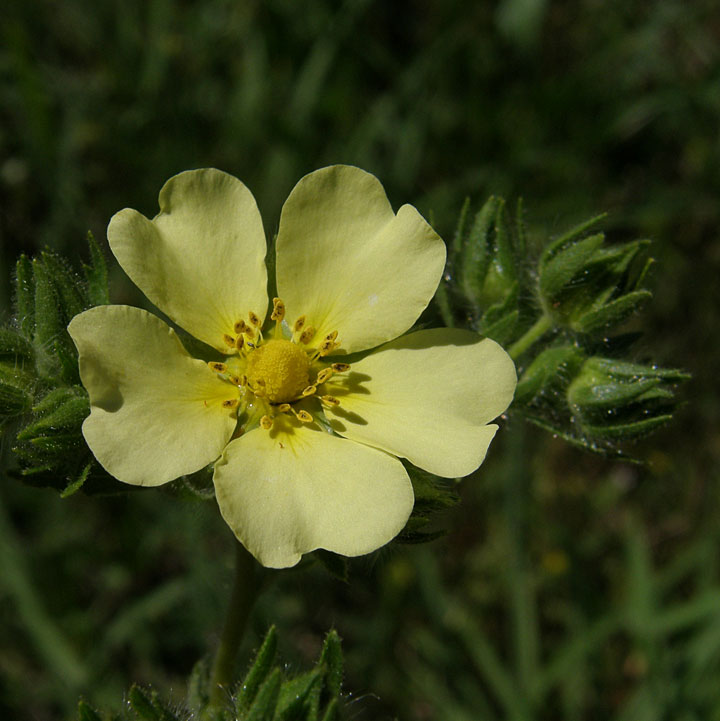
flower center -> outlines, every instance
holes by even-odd
[[[298,397],[309,384],[310,361],[305,351],[295,344],[287,340],[276,339],[267,341],[249,354],[247,365],[247,373],[248,385],[252,388],[261,388],[270,403],[286,403]]]

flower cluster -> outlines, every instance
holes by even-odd
[[[91,410],[82,432],[95,457],[111,475],[128,484],[157,486],[214,463],[215,495],[222,515],[244,546],[266,567],[294,566],[302,554],[321,547],[348,556],[363,555],[387,543],[403,528],[413,507],[412,485],[399,456],[434,474],[452,478],[466,475],[480,466],[497,426],[489,423],[509,406],[516,384],[515,365],[495,342],[459,329],[420,330],[405,335],[433,297],[445,264],[445,244],[412,206],[404,205],[395,215],[377,178],[356,167],[333,166],[310,173],[298,182],[283,207],[276,244],[276,298],[267,296],[266,239],[254,196],[238,179],[214,169],[188,171],[169,179],[159,194],[160,213],[152,220],[129,208],[114,215],[107,230],[110,247],[121,266],[152,303],[180,327],[215,350],[216,359],[209,362],[191,357],[172,328],[153,314],[131,306],[97,306],[74,317],[68,329],[78,349],[81,379],[90,396]]]

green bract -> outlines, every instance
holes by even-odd
[[[404,526],[413,507],[412,485],[397,455],[430,472],[447,477],[464,476],[480,466],[497,426],[488,424],[508,407],[517,382],[513,363],[499,345],[472,332],[454,329],[425,330],[405,335],[432,298],[445,266],[445,245],[413,207],[405,204],[395,215],[377,178],[355,167],[333,166],[307,175],[297,184],[283,207],[276,247],[277,290],[271,316],[275,326],[262,328],[268,309],[265,235],[252,193],[238,179],[214,169],[190,171],[171,178],[159,193],[160,212],[152,221],[128,208],[114,215],[107,230],[111,248],[122,267],[152,302],[181,327],[222,355],[212,364],[191,357],[168,324],[144,310],[125,306],[100,306],[75,316],[68,329],[79,351],[80,377],[90,396],[91,411],[82,431],[97,460],[118,480],[137,485],[159,485],[215,462],[214,483],[220,511],[239,539],[264,566],[281,567],[296,564],[302,554],[321,547],[348,556],[366,554],[391,540]],[[349,366],[344,362],[348,353],[363,354]]]

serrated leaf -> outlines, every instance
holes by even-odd
[[[628,439],[646,435],[666,424],[672,420],[672,414],[665,414],[637,421],[626,423],[595,425],[583,424],[583,430],[590,435],[601,437],[608,439]]]
[[[35,283],[31,260],[22,254],[16,264],[14,305],[17,325],[25,337],[29,339],[33,338],[35,329]]]
[[[87,283],[87,290],[89,305],[94,306],[109,304],[108,275],[106,262],[102,251],[93,235],[89,230],[87,237],[90,255],[90,265],[83,264],[83,269]]]
[[[247,714],[244,718],[244,721],[272,721],[279,698],[279,693],[282,681],[282,673],[279,668],[275,668],[265,680],[260,687],[254,700]]]
[[[277,649],[277,632],[275,627],[271,626],[268,630],[262,645],[256,656],[254,661],[241,685],[236,697],[236,709],[239,715],[250,708],[260,687],[267,677],[271,670],[274,662]]]

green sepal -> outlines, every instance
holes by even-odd
[[[21,369],[17,369],[0,363],[0,419],[17,416],[27,412],[32,404],[33,380],[31,375]]]
[[[271,671],[274,663],[277,650],[277,632],[275,627],[271,625],[253,663],[236,693],[235,701],[236,711],[239,717],[246,712],[252,705],[261,686]]]
[[[431,541],[445,534],[443,530],[428,532],[421,531],[433,518],[438,513],[457,504],[459,499],[454,482],[436,476],[405,462],[404,465],[412,482],[415,501],[412,513],[406,524],[405,528],[395,537],[394,542],[406,544],[415,544]]]
[[[212,664],[209,656],[203,656],[194,665],[188,679],[188,684],[187,701],[189,708],[196,712],[200,717],[202,712],[206,709],[210,701],[210,691]]]
[[[246,716],[242,717],[244,721],[272,721],[274,716],[279,699],[280,689],[282,682],[282,671],[278,668],[274,668],[263,682],[258,690],[254,700],[248,711]]]
[[[146,691],[137,685],[133,685],[128,692],[128,704],[140,721],[179,721],[179,717],[174,713],[170,709],[166,704],[161,701],[156,691]]]

